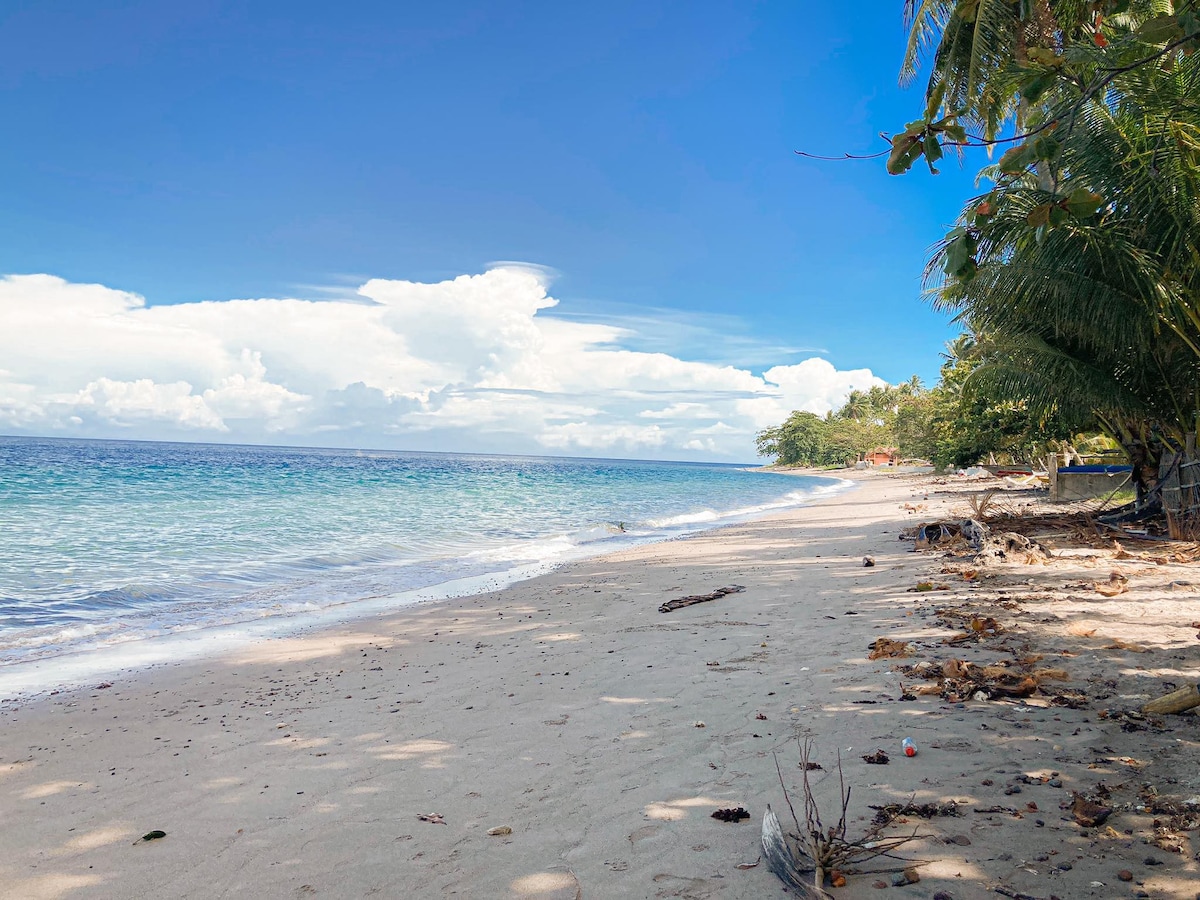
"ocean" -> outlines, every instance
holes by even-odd
[[[155,658],[145,649],[184,635],[274,633],[319,617],[346,617],[423,600],[490,589],[568,561],[638,542],[659,540],[793,506],[844,488],[842,480],[756,471],[747,466],[616,460],[0,437],[0,697],[7,667],[55,671],[45,663],[83,655],[93,662]]]

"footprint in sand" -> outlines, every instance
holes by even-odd
[[[628,839],[632,844],[636,844],[641,841],[651,837],[661,830],[661,826],[653,825],[647,825],[636,830],[629,835]]]
[[[714,884],[702,878],[679,876],[665,873],[661,873],[654,876],[652,882],[663,885],[654,895],[655,898],[681,898],[681,900],[704,900],[715,895],[718,889]]]

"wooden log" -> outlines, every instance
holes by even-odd
[[[1196,707],[1200,706],[1200,686],[1194,684],[1147,702],[1142,708],[1142,712],[1149,714],[1165,714],[1180,713]]]

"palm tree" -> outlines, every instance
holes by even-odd
[[[1021,110],[1020,95],[1013,90],[997,90],[997,83],[1014,67],[1028,63],[1030,49],[1061,50],[1064,32],[1052,6],[1069,7],[1071,31],[1076,28],[1084,17],[1081,3],[1053,3],[1048,0],[1017,2],[1010,0],[905,0],[904,15],[909,37],[900,80],[904,85],[914,80],[923,57],[931,56],[927,98],[943,89],[946,110],[961,110],[968,120],[982,128],[987,139],[994,138],[1006,120],[1019,116]]]
[[[995,139],[1007,121],[1015,121],[1018,128],[1026,127],[1042,93],[1053,83],[1065,50],[1086,46],[1107,46],[1101,25],[1113,22],[1124,31],[1132,31],[1151,19],[1194,6],[1194,0],[1133,0],[1129,2],[1081,0],[904,0],[904,20],[910,32],[900,77],[902,85],[914,81],[924,60],[929,63],[926,99],[944,95],[941,103],[947,112],[957,111],[989,141]]]
[[[868,417],[870,410],[870,405],[867,394],[855,388],[849,394],[845,402],[838,413],[841,417],[858,421]]]
[[[1170,67],[1142,67],[1115,79],[1105,99],[1088,99],[1061,138],[1062,151],[1052,191],[1031,173],[1000,176],[997,188],[967,208],[959,234],[942,244],[934,261],[946,262],[953,242],[970,233],[977,269],[959,269],[943,280],[929,272],[939,289],[935,304],[953,311],[988,337],[987,359],[974,377],[994,390],[1006,390],[1049,412],[1092,413],[1138,464],[1145,484],[1163,445],[1177,446],[1197,427],[1200,399],[1200,56],[1172,58]],[[1071,205],[1076,190],[1108,201],[1102,210]]]

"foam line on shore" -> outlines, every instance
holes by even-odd
[[[304,634],[367,617],[396,612],[413,605],[457,599],[499,590],[550,572],[570,563],[613,554],[636,546],[680,539],[715,529],[738,525],[777,513],[826,500],[855,487],[855,481],[839,479],[808,492],[790,492],[783,501],[734,511],[707,519],[661,525],[654,532],[627,535],[619,546],[608,541],[558,542],[552,558],[403,591],[340,601],[320,608],[272,614],[257,619],[191,627],[184,626],[151,636],[121,640],[119,631],[109,633],[111,642],[69,653],[0,664],[0,701],[29,700],[60,690],[84,686],[99,680],[171,663],[207,658],[261,641]]]

